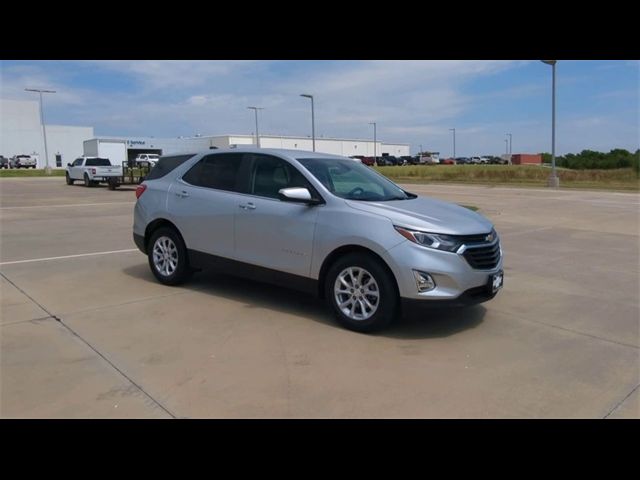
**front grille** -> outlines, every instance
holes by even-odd
[[[488,270],[496,268],[500,259],[500,244],[498,240],[493,244],[478,246],[467,246],[467,247],[463,254],[464,257],[472,268],[477,269]]]

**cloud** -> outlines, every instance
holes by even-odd
[[[298,95],[305,93],[314,94],[317,135],[369,139],[373,133],[370,122],[377,122],[379,139],[390,142],[411,143],[416,151],[419,145],[447,153],[451,148],[451,126],[457,129],[457,154],[462,155],[503,153],[505,132],[514,133],[514,148],[535,152],[546,148],[550,127],[547,114],[533,113],[540,99],[549,89],[549,82],[540,83],[523,73],[532,62],[508,61],[128,61],[24,62],[2,67],[2,98],[38,98],[23,91],[25,86],[50,87],[59,92],[46,98],[46,116],[50,123],[94,126],[97,135],[118,135],[167,137],[200,134],[253,133],[255,116],[248,106],[265,107],[259,114],[261,132],[266,134],[309,135],[311,129],[309,100]],[[611,117],[587,112],[577,118],[565,135],[575,135],[567,149],[603,138],[623,138],[603,133],[621,122],[627,144],[637,136],[630,132],[637,122]],[[599,126],[588,123],[591,117],[603,117]],[[570,72],[565,72],[563,82],[573,82]],[[519,109],[509,116],[509,108],[516,103]]]

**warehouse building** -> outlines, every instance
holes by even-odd
[[[222,135],[218,136],[202,136],[175,138],[134,137],[97,137],[84,141],[84,155],[110,157],[118,163],[122,161],[131,161],[138,155],[144,153],[150,153],[166,155],[183,152],[196,152],[209,149],[222,149],[256,145],[256,137],[251,135]],[[347,156],[353,156],[357,155],[374,156],[374,142],[369,140],[326,138],[316,138],[316,151],[326,153]],[[260,135],[259,144],[261,148],[277,148],[313,151],[313,142],[310,137],[303,137]],[[375,149],[378,156],[385,154],[397,156],[409,155],[410,145],[406,144],[388,144],[377,141]]]
[[[27,154],[35,156],[38,161],[38,168],[43,168],[46,164],[42,125],[40,121],[39,101],[22,101],[1,99],[0,104],[0,154],[8,158],[21,154]],[[82,126],[46,125],[47,146],[50,166],[61,168],[74,158],[83,154],[83,141],[94,136],[94,131],[93,127]]]
[[[211,149],[236,148],[242,146],[256,146],[256,139],[254,135],[216,135],[168,138],[116,136],[95,136],[93,127],[76,126],[46,125],[47,147],[50,167],[62,168],[79,156],[105,156],[115,163],[130,161],[142,153],[154,153],[164,155],[182,152],[195,152]],[[15,155],[24,154],[34,155],[38,160],[38,168],[42,168],[46,165],[43,135],[38,101],[3,100],[0,104],[0,155],[10,158]],[[397,156],[410,155],[410,144],[395,144],[379,142],[375,143],[371,140],[316,137],[316,151],[346,156],[370,156],[387,154]],[[258,146],[262,148],[279,148],[301,150],[314,150],[311,136],[294,136],[260,135]]]

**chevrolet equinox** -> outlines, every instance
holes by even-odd
[[[353,330],[367,332],[379,329],[389,324],[403,308],[425,305],[469,305],[486,301],[495,296],[503,282],[502,248],[492,222],[465,207],[410,193],[367,166],[346,157],[296,150],[237,148],[192,154],[164,156],[137,188],[133,230],[134,242],[147,257],[150,268],[157,280],[166,285],[181,284],[195,271],[207,268],[311,292],[325,299],[341,324]]]

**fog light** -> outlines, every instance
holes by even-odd
[[[431,276],[427,273],[413,270],[414,277],[416,281],[417,288],[419,292],[423,292],[433,290],[436,286],[435,282]]]

